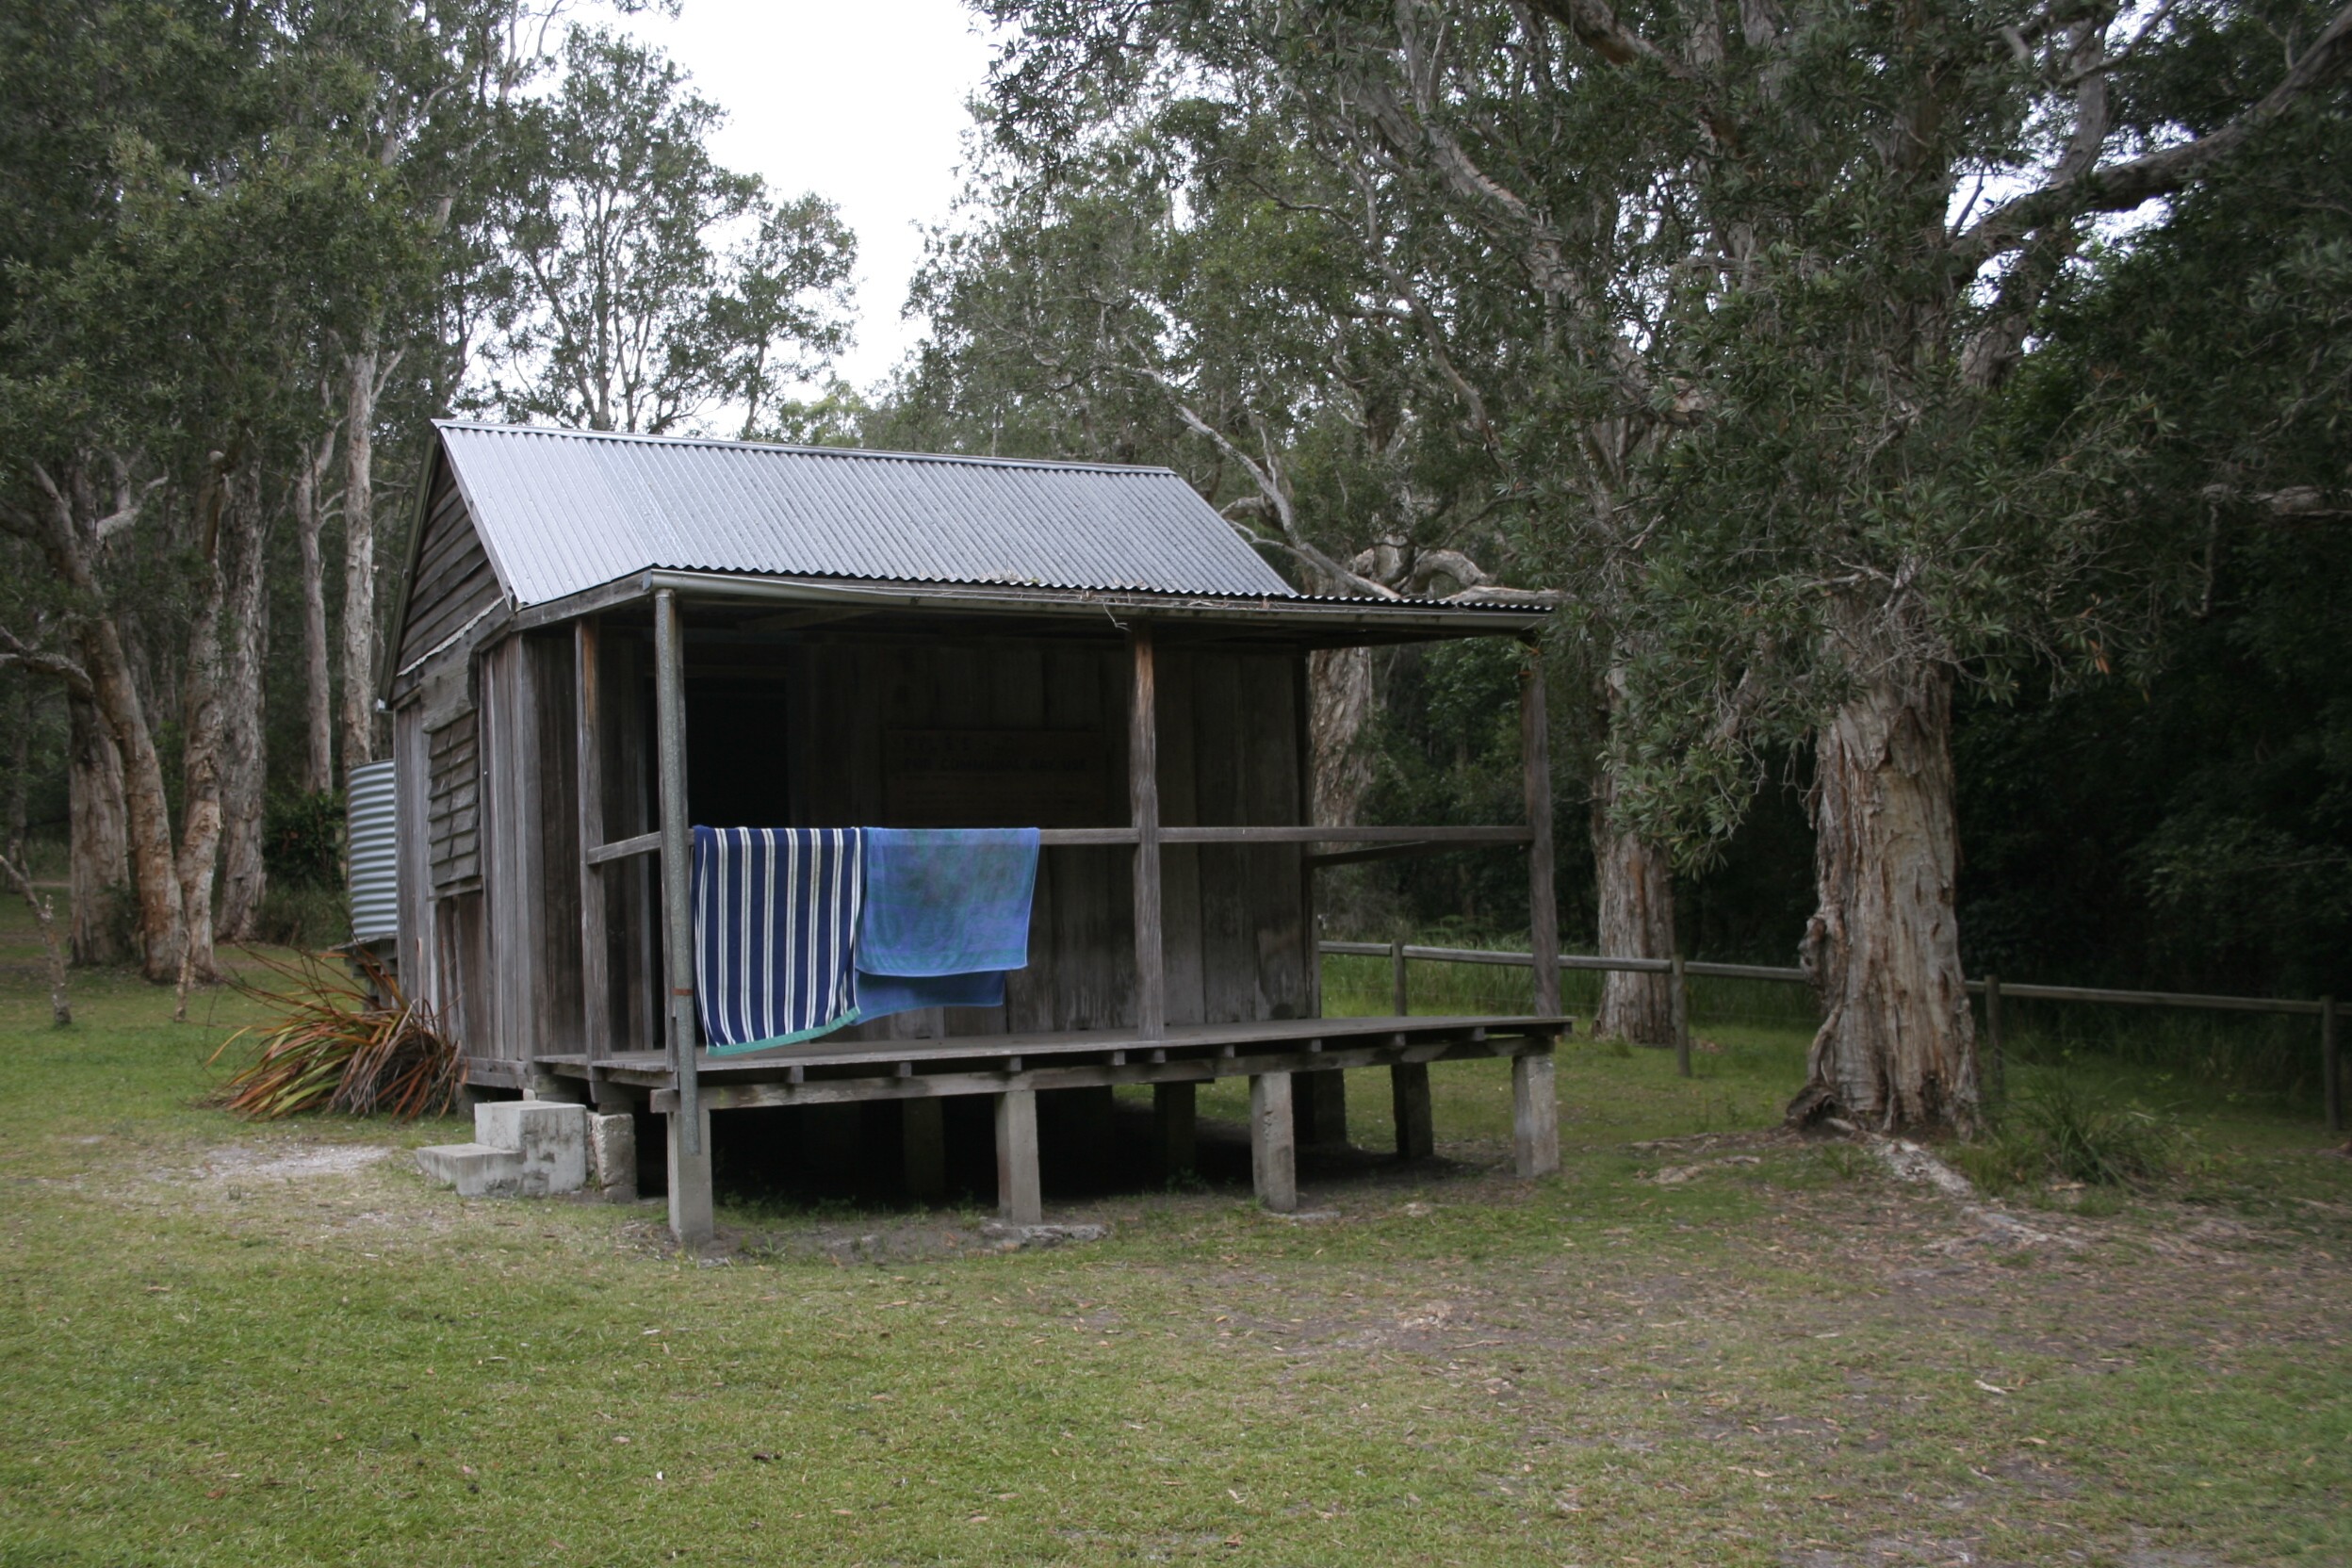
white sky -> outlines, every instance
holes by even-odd
[[[957,0],[686,0],[679,19],[642,15],[626,23],[639,37],[662,48],[691,75],[700,94],[727,110],[728,121],[713,140],[713,155],[727,168],[760,173],[779,198],[812,191],[835,203],[858,242],[856,343],[837,368],[843,379],[863,390],[882,379],[921,337],[921,321],[900,319],[908,282],[922,256],[923,229],[946,220],[961,185],[962,136],[972,123],[964,104],[984,85],[990,46],[978,20]]]

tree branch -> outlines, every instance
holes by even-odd
[[[1611,64],[1624,65],[1638,61],[1654,64],[1680,80],[1690,75],[1686,66],[1663,53],[1625,24],[1606,0],[1529,0],[1534,9],[1564,26],[1580,41]]]
[[[2180,190],[2230,155],[2302,98],[2341,79],[2352,69],[2352,5],[2345,6],[2268,94],[2223,126],[2200,138],[2118,164],[2070,172],[2071,156],[2048,185],[1992,208],[1954,240],[1953,251],[1960,260],[1975,265],[2023,243],[2033,233],[2052,223],[2088,213],[2130,211],[2152,199]]]
[[[78,662],[64,655],[32,646],[24,643],[7,628],[0,626],[0,665],[14,663],[33,672],[51,676],[59,679],[74,696],[93,702],[97,699],[94,687],[87,672]]]

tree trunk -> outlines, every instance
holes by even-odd
[[[198,524],[204,538],[202,591],[190,621],[182,706],[184,823],[175,868],[184,933],[175,1016],[184,1020],[191,986],[218,978],[213,941],[212,902],[222,826],[221,758],[223,742],[221,624],[228,585],[223,534],[236,527],[237,497],[220,493],[230,482],[225,477],[216,480],[199,508],[212,507],[214,516]]]
[[[374,659],[376,564],[372,507],[372,425],[379,355],[372,334],[349,359],[345,443],[345,573],[342,630],[342,732],[346,784],[351,769],[374,759]]]
[[[1372,762],[1362,741],[1373,704],[1373,680],[1370,649],[1355,647],[1313,651],[1309,656],[1310,737],[1313,768],[1311,796],[1313,823],[1324,825],[1351,825],[1358,822],[1364,798],[1373,777]]]
[[[305,746],[302,786],[304,792],[316,794],[334,789],[333,746],[335,724],[321,545],[324,512],[318,486],[319,474],[331,455],[333,438],[329,436],[315,460],[307,456],[298,466],[292,490],[291,508],[296,530],[300,562],[305,706]]]
[[[160,763],[122,622],[98,579],[94,533],[88,522],[84,485],[69,475],[67,484],[52,487],[38,536],[53,569],[84,606],[74,633],[95,704],[112,736],[122,768],[129,860],[139,902],[142,972],[149,980],[163,984],[181,970],[181,904],[172,848],[169,804]]]
[[[126,956],[116,939],[112,919],[114,900],[128,890],[127,824],[122,764],[120,752],[94,704],[69,694],[69,948],[76,965],[101,965],[120,962]]]
[[[1832,1117],[1880,1131],[1973,1131],[1980,1111],[1973,1025],[1960,962],[1954,900],[1957,850],[1949,671],[1893,660],[1867,677],[1817,739],[1817,775],[1809,803],[1816,834],[1819,906],[1803,938],[1802,962],[1822,1004],[1823,1021],[1810,1052],[1807,1084],[1788,1109],[1790,1122],[1805,1126]]]
[[[263,669],[268,643],[267,514],[261,502],[258,473],[240,475],[224,519],[231,524],[222,542],[226,598],[222,619],[220,786],[222,835],[219,905],[213,927],[217,939],[235,941],[252,940],[257,929],[266,879],[263,849],[266,773]]]
[[[1658,845],[1613,820],[1619,792],[1618,757],[1613,745],[1627,697],[1625,670],[1620,659],[1606,672],[1600,706],[1602,751],[1592,785],[1591,832],[1595,862],[1598,953],[1604,956],[1669,959],[1676,949],[1676,934],[1673,879],[1668,857]],[[1671,984],[1665,974],[1605,971],[1593,1026],[1594,1036],[1661,1047],[1675,1043]]]
[[[172,846],[170,810],[161,764],[124,651],[120,629],[109,616],[93,616],[83,639],[87,666],[123,769],[125,817],[134,886],[139,899],[142,973],[153,983],[170,983],[179,973],[182,958],[181,900]]]
[[[1614,764],[1605,758],[1593,787],[1592,828],[1597,883],[1598,949],[1603,956],[1670,959],[1676,940],[1673,881],[1667,855],[1653,842],[1610,822],[1616,788]],[[1606,972],[1593,1024],[1595,1036],[1658,1047],[1674,1043],[1669,977],[1657,973]]]

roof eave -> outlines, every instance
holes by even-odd
[[[1540,630],[1552,612],[1548,606],[1328,600],[998,586],[863,581],[657,569],[639,572],[587,591],[527,608],[518,620],[523,628],[546,626],[629,605],[667,588],[691,600],[986,614],[1093,617],[1120,612],[1157,619],[1281,626],[1313,637],[1361,629],[1395,636],[1449,637],[1527,634]]]

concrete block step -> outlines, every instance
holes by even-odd
[[[507,1101],[481,1102],[475,1108],[475,1142],[419,1150],[417,1166],[429,1178],[454,1186],[462,1197],[544,1197],[581,1191],[587,1180],[588,1112],[584,1106],[550,1101]]]
[[[515,1152],[522,1159],[521,1192],[527,1196],[567,1194],[582,1190],[587,1179],[588,1110],[584,1106],[557,1101],[525,1101],[480,1102],[475,1108],[476,1142]]]
[[[454,1187],[461,1197],[470,1198],[520,1195],[524,1163],[520,1153],[477,1142],[464,1144],[428,1147],[416,1150],[416,1164],[421,1172],[435,1183]]]

